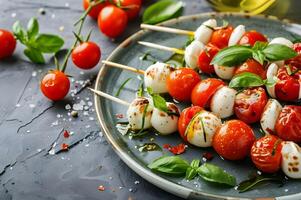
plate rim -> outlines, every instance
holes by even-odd
[[[230,196],[224,196],[212,194],[200,191],[193,190],[177,184],[167,180],[160,176],[148,170],[147,170],[132,158],[127,153],[123,151],[121,146],[117,143],[111,135],[109,130],[103,118],[102,111],[101,107],[99,106],[101,101],[101,97],[94,93],[94,102],[96,114],[101,127],[107,140],[111,145],[115,152],[128,167],[144,179],[157,187],[166,191],[174,195],[187,199],[192,197],[216,199],[225,199],[229,200],[240,199],[247,200],[251,198],[245,198]],[[166,26],[175,24],[180,21],[190,20],[206,17],[238,16],[241,17],[263,19],[261,18],[272,20],[279,22],[284,25],[300,26],[299,24],[291,23],[291,21],[287,19],[279,19],[275,16],[269,15],[253,15],[245,13],[223,12],[205,12],[203,13],[183,16],[176,18],[157,24]],[[109,55],[106,59],[106,61],[110,61],[119,50],[120,49],[130,44],[132,40],[140,35],[144,34],[152,30],[139,30],[127,38],[116,47]],[[106,72],[108,68],[103,64],[102,64],[96,78],[94,90],[98,90],[101,83]],[[287,195],[276,197],[265,197],[264,200],[291,200],[297,198],[301,198],[301,192],[295,194]]]

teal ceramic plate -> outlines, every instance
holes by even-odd
[[[258,198],[281,199],[301,199],[301,182],[297,180],[289,180],[287,184],[281,187],[275,184],[271,184],[262,186],[257,189],[244,193],[240,193],[234,188],[229,188],[219,187],[207,183],[200,179],[196,179],[189,182],[183,179],[167,177],[153,173],[146,166],[149,162],[165,153],[170,154],[165,151],[150,152],[140,153],[136,147],[146,142],[150,142],[150,138],[154,138],[156,143],[161,146],[167,143],[173,145],[179,144],[181,141],[180,137],[176,134],[168,136],[158,136],[150,134],[141,140],[129,140],[127,136],[123,136],[116,130],[115,126],[118,121],[116,114],[125,114],[127,109],[125,106],[117,104],[101,97],[95,96],[95,101],[96,109],[101,126],[107,138],[117,153],[126,164],[142,177],[157,186],[171,193],[185,198],[198,199],[254,199]],[[190,30],[194,30],[204,21],[210,18],[216,18],[220,24],[223,19],[234,25],[245,24],[248,30],[255,29],[265,34],[270,38],[281,36],[292,39],[294,34],[301,33],[301,29],[299,25],[277,20],[275,17],[265,16],[257,16],[253,17],[246,15],[225,13],[221,14],[211,13],[206,13],[201,15],[187,16],[165,22],[163,25],[173,27]],[[188,37],[173,34],[149,31],[140,31],[135,34],[126,40],[109,56],[108,60],[142,69],[146,69],[152,62],[142,61],[138,58],[148,51],[159,60],[165,60],[171,55],[166,52],[150,49],[136,43],[140,40],[152,42],[168,46],[179,47],[183,47]],[[135,94],[140,82],[139,77],[134,73],[106,66],[103,65],[98,75],[95,88],[105,92],[114,95],[124,81],[130,77],[132,78],[121,93],[120,98],[129,102],[135,98]],[[246,179],[250,173],[256,173],[256,169],[248,158],[244,161],[236,162],[223,160],[210,148],[203,149],[199,148],[189,147],[186,152],[181,156],[190,161],[197,158],[201,159],[202,152],[213,152],[215,156],[211,162],[223,168],[228,172],[236,176],[238,183]],[[258,138],[261,134],[259,131],[255,125],[254,129]]]

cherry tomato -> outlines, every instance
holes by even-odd
[[[193,89],[191,96],[191,100],[193,104],[201,107],[205,107],[206,106],[213,95],[221,86],[225,85],[225,84],[222,80],[214,78],[208,78],[198,83]]]
[[[282,139],[286,141],[292,141],[297,143],[301,143],[301,106],[287,105],[282,109],[280,114],[276,122],[275,128],[276,132],[277,135]]]
[[[233,27],[231,26],[227,26],[227,27],[217,30],[214,31],[211,37],[210,42],[211,43],[217,47],[221,49],[228,46],[228,42],[232,32],[233,32]]]
[[[132,20],[136,18],[139,14],[140,8],[141,10],[142,0],[114,0],[114,3],[117,4],[120,2],[121,6],[125,8],[125,13],[126,11],[129,20]]]
[[[51,100],[55,100],[54,101],[63,99],[67,94],[69,90],[70,86],[70,82],[67,76],[62,72],[57,70],[52,70],[54,71],[49,71],[43,78],[41,82],[40,88],[42,92],[45,96]]]
[[[235,75],[240,74],[244,72],[248,72],[256,74],[260,76],[263,80],[266,79],[266,71],[262,65],[260,63],[253,59],[248,59],[248,60],[238,67],[237,68],[235,71]]]
[[[218,154],[223,157],[230,160],[239,160],[244,158],[248,155],[249,155],[251,147],[255,140],[256,139],[254,134],[252,128],[243,122],[239,120],[229,120],[218,129],[215,134],[213,138],[213,147]]]
[[[209,43],[210,44],[206,45],[206,49],[201,52],[198,59],[198,65],[201,71],[209,74],[214,73],[214,66],[210,64],[214,56],[219,52],[219,48]]]
[[[289,75],[286,67],[281,67],[278,71],[277,77],[278,79],[277,83],[275,85],[275,92],[277,99],[284,101],[295,101],[299,99],[299,95],[301,79],[301,72],[300,70],[293,74],[294,75]],[[295,67],[290,65],[291,66],[286,66],[290,67],[290,71],[295,72],[293,71],[299,70]]]
[[[254,88],[246,89],[236,95],[235,99],[234,110],[237,117],[239,119],[249,124],[252,123],[259,121],[263,112],[265,106],[268,100],[268,98],[264,89],[260,87],[256,88]]]
[[[170,95],[174,98],[179,101],[190,101],[191,93],[194,87],[201,79],[198,74],[198,73],[193,70],[194,69],[187,68],[180,68],[170,73],[170,74],[167,78],[166,82],[167,86],[167,89]]]
[[[2,29],[0,29],[0,59],[11,56],[13,53],[15,49],[16,45],[16,41],[13,34],[10,32],[6,30]]]
[[[90,41],[88,42],[84,42],[77,46],[77,48],[76,46],[72,52],[72,60],[75,65],[82,69],[90,69],[97,65],[98,61],[99,62],[101,55],[101,51],[99,47],[96,43]]]
[[[254,143],[251,149],[251,158],[256,167],[263,172],[268,173],[272,173],[276,172],[280,169],[281,163],[281,156],[282,158],[281,151],[282,147],[281,143],[281,139],[275,136],[271,135],[267,135],[267,136],[261,138],[254,142]]]
[[[293,49],[299,54],[297,56],[293,58],[286,61],[285,60],[285,64],[289,64],[298,68],[299,69],[301,69],[301,43],[296,43],[293,45]]]
[[[183,141],[187,142],[187,137],[185,136],[185,132],[188,125],[193,117],[202,110],[203,110],[203,108],[198,106],[193,106],[186,108],[181,112],[178,122],[178,129],[180,136],[185,140]]]
[[[104,8],[103,8],[98,17],[98,26],[102,33],[111,38],[114,38],[120,35],[124,31],[126,27],[128,22],[128,18],[126,12],[123,10],[113,5],[109,5]]]
[[[91,9],[89,13],[87,14],[91,17],[96,20],[97,20],[99,14],[102,9],[106,6],[110,4],[109,2],[104,2],[100,4],[99,4]],[[83,6],[84,10],[87,10],[90,4],[90,0],[83,0]],[[92,3],[94,3],[93,0]]]
[[[252,46],[258,41],[263,42],[267,42],[267,38],[262,34],[254,30],[252,31],[245,32],[241,39],[240,38],[239,44],[242,45],[248,45]]]

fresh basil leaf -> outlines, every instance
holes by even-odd
[[[284,45],[278,44],[269,44],[263,51],[263,52],[265,56],[269,61],[273,61],[286,60],[297,56],[299,54],[292,49],[291,48]]]
[[[45,62],[44,58],[41,52],[35,49],[31,48],[31,49],[28,48],[24,50],[24,54],[34,63],[40,64],[44,64]]]
[[[273,78],[269,79],[263,80],[264,85],[270,87],[274,86],[276,84],[277,80],[276,76],[274,80]]]
[[[125,86],[132,78],[129,78],[125,80],[119,88],[115,95],[116,97],[120,97],[119,96],[122,90]]]
[[[184,4],[182,1],[168,0],[162,0],[153,4],[147,8],[144,12],[142,20],[143,20],[143,23],[151,24],[155,24],[172,18],[177,17],[181,15],[182,7],[183,9]]]
[[[64,42],[64,40],[58,36],[57,35],[45,34],[39,34],[35,39],[33,43],[32,42],[33,47],[39,50],[44,53],[54,53],[58,51],[63,46]]]
[[[162,173],[166,175],[173,176],[181,176],[185,175],[186,171],[189,166],[189,164],[185,160],[178,156],[162,156],[155,160],[151,163],[147,167],[156,172]]]
[[[215,64],[220,66],[224,66],[233,67],[238,65],[242,63],[247,60],[247,59],[252,57],[253,50],[250,47],[246,46],[242,46],[237,45],[229,47],[223,49],[217,53],[214,57],[211,62],[211,64]]]
[[[202,164],[197,170],[198,171],[198,175],[204,179],[205,180],[211,182],[222,184],[230,186],[235,186],[236,184],[236,178],[232,175],[226,172],[221,168],[215,165],[207,163]]]
[[[185,177],[187,180],[191,180],[198,174],[197,170],[199,166],[200,162],[200,160],[193,160],[191,163],[189,169],[188,167],[186,173]]]
[[[148,87],[147,86],[147,91],[152,98],[154,106],[155,107],[160,110],[164,112],[168,113],[168,109],[167,104],[164,98],[157,94],[154,94],[152,88]]]
[[[253,51],[253,55],[252,53],[253,58],[257,61],[262,65],[263,65],[265,60],[265,56],[262,51],[258,50],[257,51]]]
[[[233,77],[229,84],[229,87],[234,88],[254,87],[260,86],[264,85],[264,81],[261,78],[261,77],[253,73],[248,72],[244,72],[244,73],[239,74]]]
[[[252,48],[254,51],[262,51],[265,47],[266,49],[266,47],[268,44],[269,43],[257,41]]]
[[[39,26],[38,22],[36,18],[31,18],[27,25],[27,32],[29,39],[29,40],[33,38],[38,34],[39,30]]]
[[[184,56],[180,54],[173,54],[172,56],[167,59],[164,63],[168,64],[175,68],[183,67]]]
[[[12,30],[13,28],[13,32],[15,36],[20,42],[24,44],[25,43],[27,42],[27,36],[26,32],[22,26],[21,27],[20,21],[16,21],[13,25]]]

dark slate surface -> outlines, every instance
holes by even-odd
[[[58,200],[101,199],[105,200],[116,199],[179,199],[165,192],[145,181],[123,163],[115,153],[101,133],[94,109],[93,95],[85,89],[78,93],[75,91],[83,86],[84,82],[88,80],[93,82],[99,69],[83,72],[69,64],[67,73],[73,76],[72,91],[68,96],[65,101],[53,103],[43,97],[39,89],[39,81],[46,72],[54,66],[50,56],[47,64],[42,66],[30,64],[22,54],[23,48],[19,43],[13,57],[0,63],[0,176],[0,200],[7,200],[12,199],[35,200],[39,199],[46,200]],[[73,39],[72,33],[73,23],[82,13],[81,0],[50,0],[46,1],[36,0],[0,0],[0,28],[11,29],[12,25],[16,20],[20,20],[25,26],[31,16],[36,16],[40,23],[41,32],[48,32],[62,35],[66,41],[65,47],[69,47]],[[92,28],[93,32],[92,39],[102,47],[102,57],[104,60],[121,41],[139,29],[139,22],[131,23],[123,37],[113,42],[100,34],[95,21],[88,19],[85,25],[86,32]],[[205,2],[186,0],[185,14],[199,13],[201,11],[211,11]],[[67,104],[80,108],[79,116],[76,120],[67,114],[71,112],[65,108]],[[59,152],[62,143],[67,143],[72,146],[68,152]],[[65,129],[74,133],[68,140],[62,136]],[[97,189],[99,185],[105,186],[105,191],[101,192]],[[42,16],[39,12],[41,8],[45,8],[46,14]],[[147,5],[152,0],[144,0]],[[49,151],[57,153],[49,156]],[[84,101],[84,110],[80,110]]]

